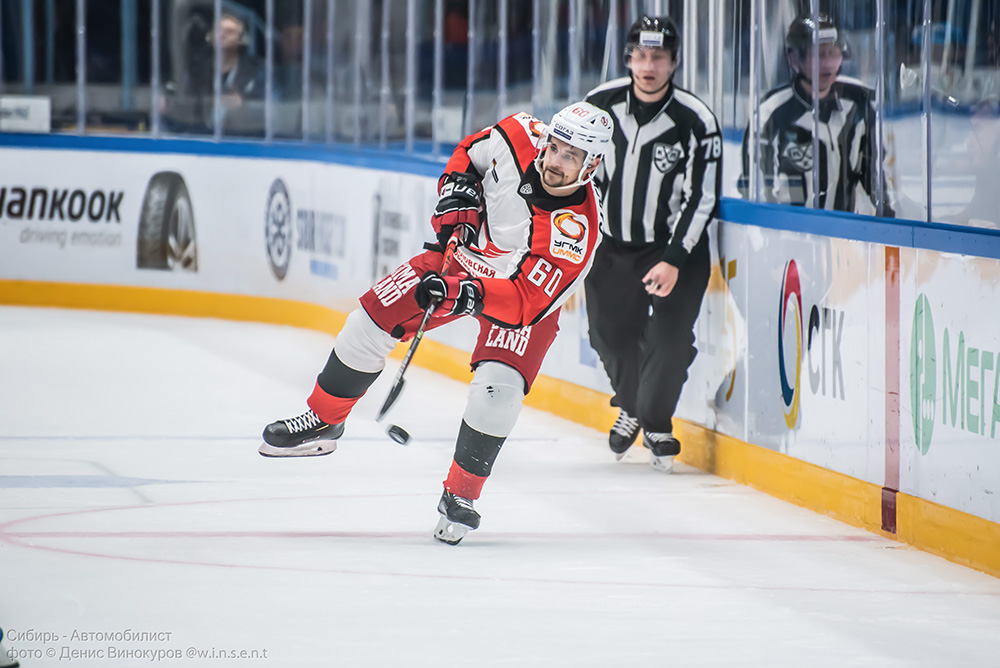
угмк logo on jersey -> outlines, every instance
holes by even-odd
[[[586,255],[588,231],[588,221],[582,214],[566,209],[560,209],[552,212],[551,217],[551,229],[550,252],[554,257],[564,258],[575,264],[582,263]]]

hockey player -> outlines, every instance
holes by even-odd
[[[586,297],[591,343],[600,356],[615,393],[611,403],[621,411],[609,435],[609,447],[621,459],[642,430],[653,469],[669,473],[681,445],[673,433],[673,417],[689,367],[696,355],[694,327],[710,276],[709,223],[717,216],[721,185],[721,130],[713,113],[699,98],[672,83],[679,62],[680,35],[671,18],[642,16],[629,29],[624,57],[631,76],[610,81],[588,93],[587,101],[610,112],[615,123],[614,146],[594,178],[605,193],[606,222],[601,229],[604,240],[597,252],[594,269],[586,278]]]
[[[875,150],[877,143],[873,92],[859,81],[841,75],[843,60],[849,56],[849,49],[837,24],[829,14],[819,13],[817,26],[810,15],[800,16],[790,24],[786,38],[786,58],[792,74],[792,82],[766,93],[759,105],[759,167],[751,167],[750,143],[753,139],[749,125],[744,137],[742,157],[743,167],[738,186],[744,198],[754,197],[749,191],[751,169],[756,168],[761,177],[763,201],[814,207],[814,183],[818,182],[818,209],[857,212],[859,185],[870,200],[873,212],[886,217],[895,217],[894,199],[877,164]],[[814,32],[818,43],[818,79],[815,84],[818,101],[818,124],[814,124],[813,106]],[[880,178],[884,198],[880,212],[876,185]],[[814,157],[814,129],[818,139],[819,155]],[[814,168],[820,170],[814,182]]]
[[[333,452],[352,408],[384,368],[384,360],[398,342],[412,338],[428,305],[437,304],[427,330],[466,316],[476,317],[481,329],[470,361],[474,372],[451,466],[438,507],[441,517],[433,535],[441,541],[456,545],[469,530],[478,528],[481,517],[473,507],[503,444],[516,422],[523,401],[556,334],[560,307],[583,283],[599,241],[600,205],[591,179],[611,141],[612,122],[606,113],[581,101],[557,112],[548,126],[522,112],[465,138],[454,151],[439,182],[439,200],[431,221],[439,243],[396,269],[361,296],[361,307],[350,313],[308,401],[309,410],[300,416],[271,423],[264,430],[260,454],[277,457],[323,455]],[[461,238],[450,273],[441,276],[442,250],[457,229]]]

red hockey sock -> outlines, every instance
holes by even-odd
[[[472,474],[462,468],[454,459],[447,477],[444,483],[444,488],[452,494],[465,498],[473,500],[478,499],[481,493],[482,488],[488,477],[483,477]]]
[[[356,403],[362,397],[346,398],[336,397],[325,392],[317,383],[311,395],[307,400],[307,404],[322,421],[328,424],[336,424],[344,422]]]

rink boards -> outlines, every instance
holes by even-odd
[[[715,238],[713,279],[697,326],[698,352],[680,406],[686,461],[847,521],[898,538],[996,574],[1000,572],[1000,447],[1000,334],[993,326],[999,268],[994,237],[955,234],[937,240],[903,225],[725,201]],[[283,160],[198,142],[115,142],[115,150],[6,148],[4,163],[17,166],[0,185],[0,303],[118,309],[277,322],[335,333],[362,291],[419,250],[429,236],[427,220],[436,199],[434,189],[441,164],[323,156],[288,153]],[[607,378],[587,340],[585,304],[579,294],[564,307],[558,336],[529,402],[604,430],[613,422]],[[416,362],[468,379],[467,355],[476,328],[470,321],[433,332]]]

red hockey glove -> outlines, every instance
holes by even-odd
[[[422,277],[415,290],[415,298],[418,305],[421,309],[425,309],[433,302],[441,309],[452,315],[478,315],[483,309],[483,286],[481,280],[467,276],[443,276],[433,271],[428,271]]]
[[[453,173],[442,176],[439,188],[440,198],[432,218],[432,225],[442,250],[457,227],[462,231],[458,245],[466,246],[474,240],[480,227],[480,210],[482,203],[482,187],[476,174],[462,173]]]

